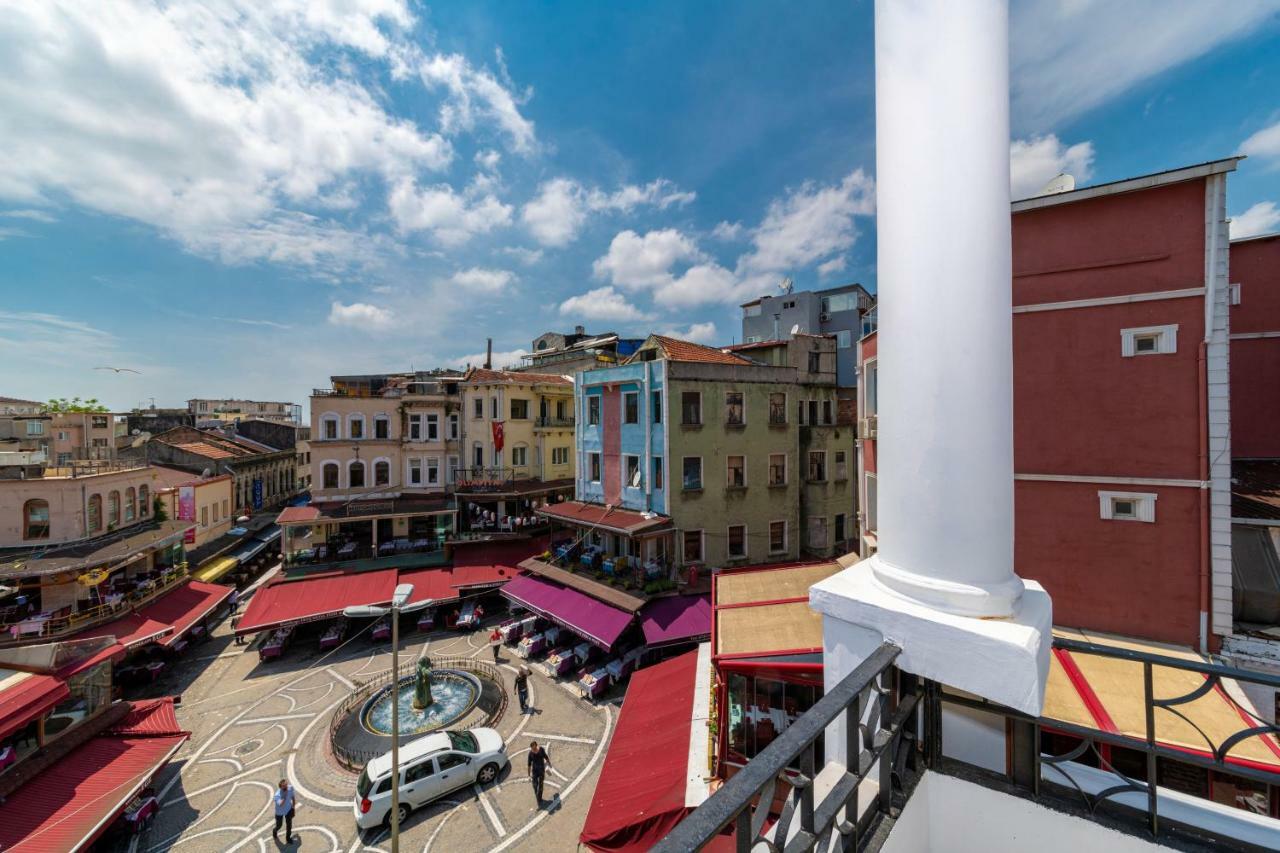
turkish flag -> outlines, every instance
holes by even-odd
[[[504,444],[504,424],[500,421],[493,421],[491,425],[492,429],[493,442],[495,451],[499,453],[503,450]]]

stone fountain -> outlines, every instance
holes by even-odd
[[[414,696],[412,707],[420,712],[434,704],[431,688],[431,672],[432,666],[430,658],[424,657],[418,661]]]

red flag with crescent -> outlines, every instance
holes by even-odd
[[[504,444],[504,425],[502,421],[494,421],[491,423],[492,431],[493,443],[495,451],[499,453],[503,450]]]

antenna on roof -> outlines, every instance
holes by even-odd
[[[1048,195],[1061,193],[1071,191],[1075,189],[1075,180],[1072,175],[1064,173],[1060,173],[1048,182],[1040,192],[1039,195]]]
[[[779,288],[783,294],[789,295],[793,292],[794,286],[793,279],[789,276],[785,276],[779,284]]]

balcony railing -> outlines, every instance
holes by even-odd
[[[774,851],[856,850],[877,817],[890,815],[894,777],[915,754],[916,714],[920,696],[915,678],[902,678],[906,693],[899,700],[894,688],[894,661],[902,650],[886,642],[873,653],[684,820],[653,849],[662,853],[684,853],[705,848],[732,824],[738,852],[747,853],[759,843]],[[843,770],[820,801],[816,801],[815,781],[820,764],[816,742],[828,725],[843,717],[848,734]],[[881,783],[875,803],[861,815],[858,786],[876,766]],[[776,822],[765,831],[779,780],[784,779],[791,787]],[[872,709],[867,723],[862,722],[864,707]],[[799,766],[798,774],[787,768]]]
[[[1249,684],[1272,692],[1280,688],[1280,677],[1204,662],[1055,638],[1054,649],[1133,662],[1141,667],[1142,683],[1126,702],[1141,700],[1142,732],[1123,734],[1030,715],[980,699],[947,692],[940,684],[903,673],[892,666],[900,649],[885,643],[680,823],[655,849],[668,852],[701,850],[732,826],[737,850],[746,852],[759,843],[774,851],[876,850],[887,839],[923,768],[951,774],[1013,796],[1029,797],[1056,810],[1186,849],[1261,849],[1244,838],[1259,838],[1257,820],[1267,818],[1243,810],[1237,825],[1213,802],[1181,793],[1174,799],[1160,783],[1158,771],[1169,763],[1258,783],[1273,792],[1280,789],[1280,772],[1248,759],[1228,760],[1234,750],[1252,737],[1280,735],[1280,727],[1263,719],[1232,696]],[[947,704],[1004,720],[996,729],[1008,731],[1007,773],[996,773],[944,755],[942,709]],[[1243,725],[1215,740],[1195,720],[1194,702],[1213,694],[1233,705]],[[829,763],[820,771],[814,743],[825,728],[843,716],[848,739],[839,762]],[[1185,694],[1156,696],[1154,671],[1167,669],[1201,676]],[[1204,740],[1201,745],[1167,745],[1158,740],[1157,720],[1179,721]],[[861,812],[857,788],[874,768],[879,773],[876,800]],[[773,826],[765,831],[780,779],[792,786]],[[1066,747],[1042,737],[1044,731],[1079,742]],[[814,782],[818,779],[825,794],[818,802]],[[975,820],[1001,820],[997,814],[974,816]],[[1131,752],[1127,760],[1118,761],[1117,748]],[[1118,765],[1143,771],[1127,775]]]
[[[539,428],[573,428],[575,424],[575,418],[571,417],[553,417],[541,416],[535,419],[534,427]]]

